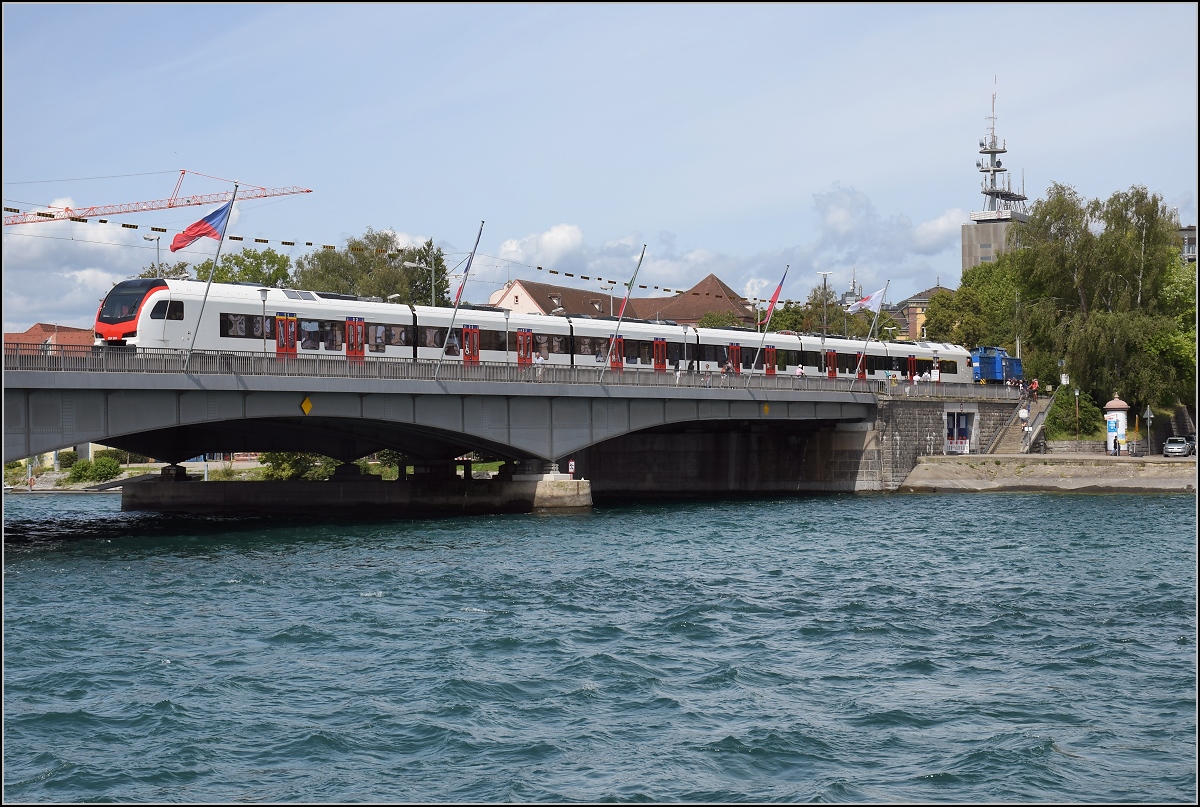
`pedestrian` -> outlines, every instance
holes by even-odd
[[[543,370],[546,363],[546,358],[540,354],[539,352],[535,358],[536,374],[536,378],[538,381],[542,380]]]
[[[679,386],[683,369],[683,365],[682,361],[678,361],[676,365],[675,374],[675,386]]]
[[[722,382],[722,386],[727,386],[728,383],[733,373],[734,368],[731,360],[727,359],[721,370]]]
[[[1033,402],[1037,403],[1038,397],[1039,382],[1037,378],[1034,378],[1030,386],[1030,392]]]
[[[798,385],[806,377],[804,369],[802,365],[798,365],[795,372],[795,379],[794,386]]]

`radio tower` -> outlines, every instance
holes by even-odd
[[[980,189],[986,200],[983,211],[972,213],[970,218],[974,221],[1003,220],[1016,220],[1024,222],[1028,220],[1025,204],[1027,198],[1024,193],[1023,181],[1020,193],[1012,190],[1012,178],[998,157],[1007,152],[1006,141],[998,141],[995,130],[995,110],[996,94],[992,93],[992,114],[985,119],[991,121],[987,135],[979,141],[979,152],[984,158],[976,161],[977,168],[984,176]]]
[[[983,156],[976,161],[976,167],[982,175],[981,192],[985,198],[983,210],[970,213],[971,223],[962,225],[962,270],[995,260],[1004,247],[1008,229],[1012,222],[1028,222],[1023,177],[1020,191],[1013,191],[1011,175],[998,157],[1007,153],[1006,142],[997,138],[995,126],[996,118],[995,112],[996,94],[992,93],[992,114],[985,118],[990,124],[984,137],[979,140],[979,154]]]

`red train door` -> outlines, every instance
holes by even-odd
[[[296,313],[289,313],[287,319],[287,324],[288,340],[287,351],[290,356],[297,356],[298,317]]]
[[[610,368],[617,371],[623,370],[624,360],[624,341],[622,336],[610,336],[611,344],[611,355]]]
[[[866,370],[865,366],[866,360],[866,355],[861,351],[857,353],[856,360],[856,374],[858,379],[866,379]]]
[[[348,317],[346,321],[346,349],[348,362],[363,363],[365,359],[365,319],[357,317]]]
[[[352,317],[347,317],[345,321],[345,348],[347,359],[353,362],[357,354],[355,343],[355,335],[356,331],[355,324],[356,318]]]
[[[480,361],[480,330],[478,326],[470,325],[464,325],[462,329],[463,355],[463,361],[465,365],[479,365]]]
[[[655,338],[653,341],[653,364],[655,372],[665,373],[667,364],[667,342],[665,338]]]
[[[516,357],[518,366],[531,366],[533,359],[533,333],[531,329],[519,328],[516,334]]]
[[[825,354],[826,358],[826,373],[828,378],[832,379],[837,377],[837,352],[832,350],[827,350]]]
[[[736,375],[740,374],[741,368],[741,346],[737,343],[731,343],[729,346],[729,360],[733,368],[733,374]]]
[[[907,358],[908,376],[910,381],[916,378],[917,372],[917,361],[915,355],[910,354]]]
[[[768,345],[764,347],[765,355],[765,374],[773,377],[776,373],[776,346]]]
[[[284,358],[288,355],[287,344],[287,313],[278,311],[275,317],[276,351],[277,358]]]

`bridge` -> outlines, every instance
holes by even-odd
[[[947,411],[993,407],[1005,417],[1014,406],[1011,389],[970,385],[887,383],[850,377],[732,376],[601,370],[594,367],[443,363],[384,358],[353,362],[343,357],[303,356],[282,359],[260,353],[194,352],[186,364],[183,351],[5,345],[5,462],[87,442],[102,443],[175,463],[208,452],[313,451],[347,462],[383,449],[394,449],[416,460],[445,464],[469,452],[546,469],[565,459],[577,460],[580,474],[607,476],[614,490],[647,478],[676,478],[679,489],[722,490],[771,478],[795,491],[797,479],[810,479],[818,489],[861,489],[861,457],[838,460],[838,453],[869,451],[883,404],[893,400],[923,406],[941,434]]]

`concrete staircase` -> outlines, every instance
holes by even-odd
[[[1025,435],[1023,429],[1023,422],[1018,418],[1012,421],[997,440],[991,453],[996,454],[1019,454],[1023,452]],[[1042,395],[1036,403],[1030,401],[1029,408],[1029,422],[1032,423],[1038,415],[1048,409],[1051,403],[1051,396]]]

